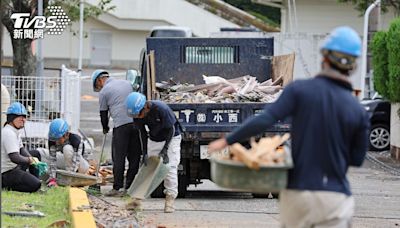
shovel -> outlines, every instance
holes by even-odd
[[[147,161],[147,165],[142,165],[138,171],[133,182],[127,192],[132,198],[141,199],[145,199],[159,186],[166,176],[169,170],[169,167],[163,163],[163,158],[156,156],[150,156]]]

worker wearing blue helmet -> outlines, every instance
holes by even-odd
[[[49,175],[50,177],[47,184],[49,187],[57,185],[56,178],[56,169],[60,169],[65,170],[72,172],[76,172],[84,174],[88,171],[89,167],[89,163],[86,159],[90,153],[90,151],[86,149],[84,144],[80,136],[69,131],[69,125],[64,119],[58,118],[52,121],[49,126],[48,138],[49,142],[49,151],[42,148],[38,149],[44,161],[48,163],[50,168],[49,171]]]
[[[133,91],[132,86],[127,80],[121,80],[110,77],[107,71],[100,69],[93,72],[92,79],[93,87],[94,91],[99,92],[100,116],[104,134],[106,135],[109,131],[109,112],[113,122],[112,152],[113,170],[114,180],[113,189],[106,193],[107,196],[123,196],[133,181],[138,170],[141,152],[139,133],[138,129],[135,128],[132,118],[127,115],[126,111],[125,100],[128,95]],[[129,164],[124,185],[125,160],[127,159]]]
[[[41,159],[41,157],[38,151],[34,150],[29,151],[23,147],[21,136],[21,129],[23,129],[26,121],[27,112],[23,104],[14,101],[8,108],[6,113],[7,117],[6,123],[2,129],[1,146],[1,168],[2,188],[3,188],[15,191],[26,192],[35,192],[40,189],[41,184],[38,171],[35,167],[35,164],[38,164]],[[29,172],[25,171],[29,168]]]
[[[287,228],[298,227],[350,227],[352,216],[354,212],[354,199],[351,193],[349,181],[346,176],[349,166],[361,166],[367,150],[368,142],[369,120],[366,112],[357,99],[352,93],[353,89],[349,77],[356,67],[356,59],[361,55],[361,41],[357,33],[349,27],[343,26],[333,30],[327,38],[321,48],[322,60],[322,70],[314,78],[305,80],[297,80],[287,86],[276,102],[265,107],[263,113],[249,119],[238,128],[228,135],[209,144],[209,151],[218,151],[229,145],[245,140],[253,136],[263,133],[266,129],[279,120],[291,117],[292,121],[291,136],[292,155],[295,168],[289,170],[287,189],[280,191],[280,209],[282,226]]]
[[[178,122],[174,113],[168,105],[161,101],[155,100],[146,101],[146,97],[142,94],[137,92],[132,92],[126,99],[126,104],[128,115],[132,116],[135,120],[135,124],[139,127],[142,137],[142,146],[144,153],[150,156],[160,156],[163,158],[163,162],[168,164],[169,168],[168,174],[164,180],[165,205],[164,210],[165,213],[170,213],[174,212],[174,201],[178,194],[178,178],[177,174],[180,156],[181,132],[179,122]],[[133,199],[127,206],[128,209],[139,209],[136,207],[140,207],[140,199]],[[147,132],[145,126],[149,127]]]

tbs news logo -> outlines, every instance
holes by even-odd
[[[32,39],[43,38],[45,32],[50,35],[60,35],[69,23],[70,19],[69,18],[60,6],[48,6],[47,8],[51,15],[52,16],[36,16],[31,19],[29,13],[14,13],[11,15],[11,19],[15,19],[14,26],[13,35],[14,39]]]

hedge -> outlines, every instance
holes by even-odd
[[[389,98],[390,96],[388,89],[389,72],[388,71],[388,52],[386,42],[387,37],[387,33],[383,31],[380,31],[375,33],[373,37],[371,46],[372,58],[372,63],[374,71],[373,72],[373,77],[374,87],[376,91],[384,97]]]
[[[390,95],[388,99],[392,102],[400,102],[400,17],[391,22],[387,35],[388,62],[389,75],[388,86],[388,90]]]
[[[373,56],[372,59],[372,63],[374,71],[374,86],[377,92],[392,102],[400,102],[400,44],[399,40],[400,34],[400,17],[391,22],[388,32],[381,31],[376,33],[373,38],[371,48]]]

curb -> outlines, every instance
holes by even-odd
[[[84,190],[78,188],[70,187],[69,192],[69,198],[70,212],[72,220],[72,227],[77,228],[96,228],[96,224],[94,219],[86,193]]]

